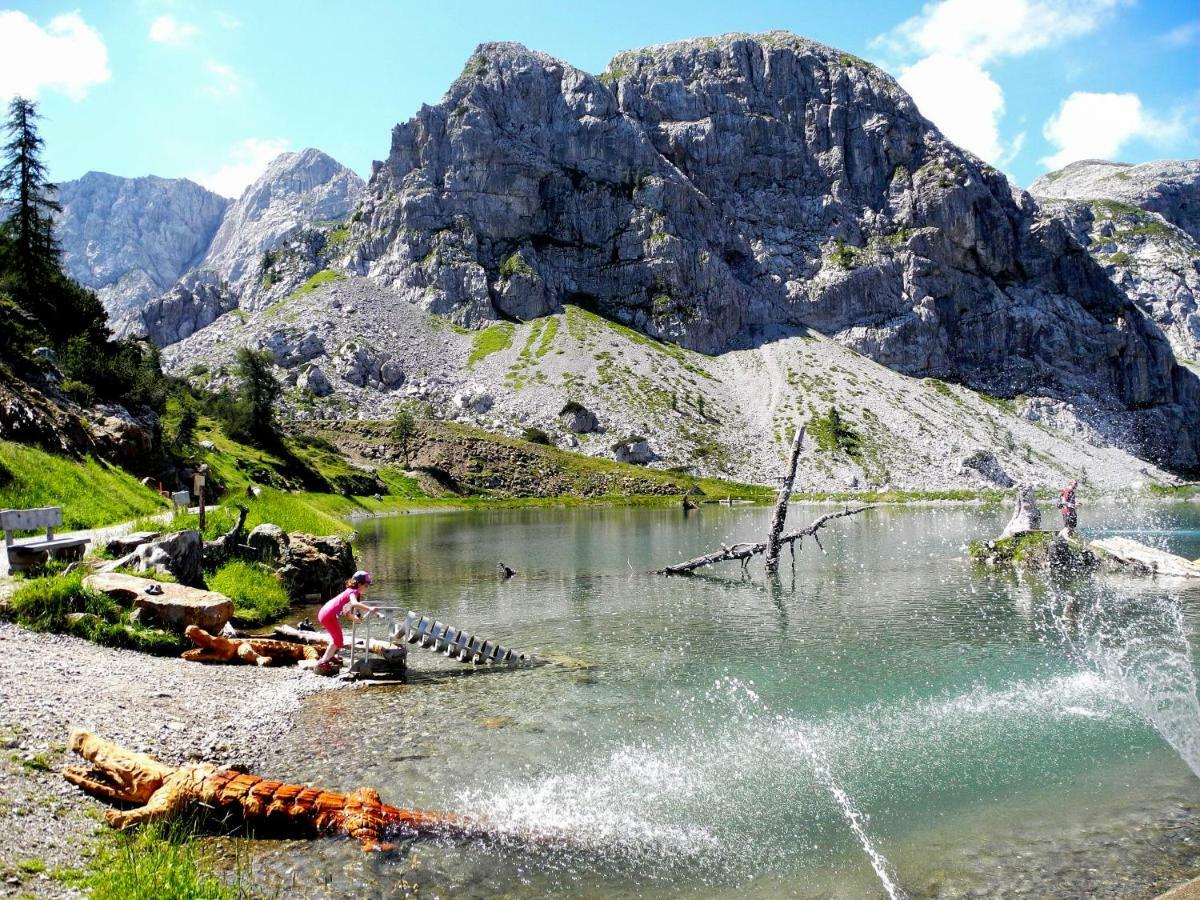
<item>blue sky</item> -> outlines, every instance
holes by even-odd
[[[191,177],[229,196],[237,193],[280,151],[315,145],[366,176],[371,160],[387,156],[391,126],[410,117],[422,103],[436,103],[479,42],[514,39],[597,74],[621,50],[693,36],[786,29],[869,59],[901,79],[925,113],[952,138],[1004,170],[1021,186],[1064,161],[1093,156],[1129,161],[1200,156],[1200,5],[1193,0],[984,0],[789,2],[528,2],[383,2],[376,0],[199,3],[178,0],[6,4],[0,0],[0,96],[34,95],[41,104],[51,177],[66,181],[92,169],[130,176],[149,174]]]

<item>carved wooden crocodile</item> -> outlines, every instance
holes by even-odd
[[[386,851],[394,848],[385,839],[423,834],[477,835],[483,832],[481,821],[447,813],[417,811],[384,805],[374,789],[359,789],[348,795],[279,782],[206,763],[189,764],[175,769],[144,754],[129,751],[86,731],[73,731],[69,747],[90,763],[90,767],[74,766],[64,769],[64,778],[96,797],[140,805],[125,812],[110,810],[105,815],[109,824],[120,829],[173,818],[192,808],[239,813],[247,823],[293,835],[314,836],[344,834],[360,840],[364,851]]]
[[[195,625],[185,628],[185,634],[198,648],[181,654],[184,660],[204,662],[233,662],[242,661],[262,666],[270,666],[277,662],[294,663],[303,660],[316,660],[321,655],[316,648],[304,644],[261,638],[228,638],[213,635]]]

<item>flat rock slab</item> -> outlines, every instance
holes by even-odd
[[[181,631],[189,625],[195,625],[211,633],[219,633],[233,615],[234,607],[233,601],[221,593],[170,583],[161,583],[145,578],[119,573],[97,573],[84,578],[84,586],[112,597],[118,601],[144,611],[143,615],[171,629]],[[148,594],[146,589],[153,585],[161,589],[161,594]]]
[[[138,547],[161,536],[162,532],[158,531],[140,531],[114,538],[107,543],[106,548],[109,553],[118,557],[126,555]]]
[[[1200,578],[1200,566],[1186,559],[1123,537],[1113,537],[1091,541],[1090,546],[1126,565],[1133,567],[1143,567],[1153,574],[1166,576]]]

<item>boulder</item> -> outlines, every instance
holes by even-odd
[[[289,545],[288,535],[279,526],[267,523],[255,527],[247,537],[246,544],[256,559],[274,566],[279,565]]]
[[[336,536],[314,536],[300,531],[289,534],[288,545],[280,560],[279,577],[292,600],[327,598],[341,590],[356,568],[352,548],[346,540]]]
[[[140,572],[159,570],[168,572],[182,585],[200,586],[203,582],[202,577],[203,544],[199,531],[185,530],[167,535],[140,545],[127,556],[117,561],[118,565],[129,566]]]
[[[981,477],[990,483],[1003,488],[1013,487],[1014,483],[1001,466],[994,452],[983,448],[975,450],[961,460],[960,467]]]
[[[101,455],[116,462],[134,464],[146,458],[153,451],[157,441],[159,421],[157,415],[148,410],[138,415],[133,414],[122,406],[114,404],[96,406],[90,426],[92,437]]]
[[[641,439],[620,444],[615,447],[615,457],[618,462],[637,464],[646,464],[658,459],[658,454],[655,453],[646,440]]]
[[[1016,507],[1012,517],[1001,534],[1001,539],[1027,532],[1039,531],[1041,527],[1041,515],[1033,486],[1029,484],[1020,484],[1016,490]]]
[[[188,587],[180,584],[164,583],[121,573],[111,572],[88,575],[83,582],[85,587],[107,595],[123,604],[133,606],[141,622],[149,621],[181,633],[188,625],[195,625],[211,633],[219,633],[234,613],[233,600],[217,592]],[[162,593],[147,593],[148,588]]]
[[[573,402],[568,402],[558,414],[564,421],[565,426],[572,432],[576,434],[585,434],[597,431],[599,427],[598,419],[592,411],[580,404]]]
[[[297,387],[302,390],[307,390],[319,397],[327,396],[333,392],[333,387],[320,367],[313,365],[301,372],[297,379]]]

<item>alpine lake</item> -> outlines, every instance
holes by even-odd
[[[253,841],[248,862],[253,880],[286,896],[373,897],[1151,897],[1200,871],[1200,712],[1192,637],[1200,623],[1200,584],[1116,576],[1062,578],[987,569],[967,560],[966,542],[999,534],[1008,511],[967,506],[883,507],[833,523],[783,562],[780,578],[766,579],[760,562],[712,566],[691,577],[663,577],[652,570],[767,531],[771,508],[706,506],[698,510],[598,508],[504,510],[411,515],[359,522],[358,558],[376,579],[368,601],[409,608],[553,662],[529,668],[476,667],[410,646],[408,685],[326,692],[309,699],[262,772],[340,790],[376,786],[387,803],[478,816],[489,825],[487,838],[405,840],[393,855],[365,855],[353,840]],[[1200,557],[1200,504],[1098,505],[1081,507],[1082,537],[1122,534],[1191,558]],[[799,527],[834,507],[792,505],[788,526]],[[506,581],[496,573],[501,560],[519,573]]]

